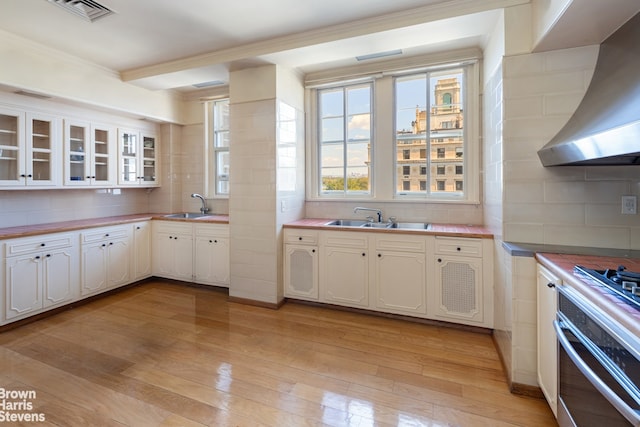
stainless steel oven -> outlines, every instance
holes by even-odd
[[[639,337],[633,335],[599,307],[568,286],[558,286],[558,311],[555,326],[558,342],[558,422],[560,426],[597,427],[640,426],[640,344]]]

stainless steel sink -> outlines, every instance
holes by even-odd
[[[185,213],[177,213],[173,214],[165,215],[165,217],[170,218],[179,218],[188,219],[199,218],[208,216],[212,216],[209,214],[187,212]]]
[[[390,228],[399,229],[406,229],[425,230],[429,229],[430,225],[429,223],[424,223],[404,222],[397,222],[392,224]]]
[[[363,220],[339,219],[338,220],[334,220],[326,223],[325,225],[329,226],[350,227],[360,227],[370,222]]]
[[[364,224],[363,223],[362,227],[371,228],[383,228],[381,229],[389,228],[393,224],[389,223],[386,223],[368,222]]]

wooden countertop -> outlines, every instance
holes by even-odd
[[[122,224],[155,219],[160,220],[206,223],[213,223],[228,224],[229,220],[228,215],[213,215],[194,219],[174,218],[166,218],[164,214],[148,214],[137,214],[105,217],[77,220],[30,225],[0,228],[0,240],[24,237],[50,233],[71,231],[89,228]]]
[[[604,310],[630,331],[640,337],[640,311],[631,306],[590,278],[572,270],[576,264],[591,269],[601,270],[615,268],[622,264],[630,271],[640,271],[640,258],[629,258],[589,255],[558,254],[552,253],[536,253],[536,260],[562,279],[564,285],[570,286],[591,301]]]
[[[470,225],[448,224],[430,224],[429,228],[425,230],[419,229],[390,229],[351,227],[344,227],[328,226],[325,224],[333,219],[307,218],[285,224],[284,228],[309,228],[326,230],[341,231],[374,232],[390,233],[435,235],[455,237],[478,238],[485,238],[492,239],[493,235],[490,231],[483,227]]]

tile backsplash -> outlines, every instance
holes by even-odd
[[[58,190],[0,191],[0,227],[7,227],[101,217],[149,212],[149,197],[146,189],[86,189],[74,190]]]

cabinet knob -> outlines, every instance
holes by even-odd
[[[104,235],[106,236],[104,237],[109,237],[109,233],[108,233]]]
[[[106,244],[103,244],[100,246],[105,247],[106,247]]]
[[[457,251],[461,251],[461,248],[459,247],[456,248]]]
[[[214,240],[214,243],[218,243],[218,241],[216,240]]]
[[[213,243],[213,241],[211,240],[209,240],[209,243]]]
[[[86,176],[87,179],[91,179],[93,177],[89,176]]]
[[[441,263],[443,261],[441,260],[443,259],[439,258],[438,257],[437,262]]]
[[[32,174],[28,174],[27,176],[28,178],[32,178],[34,176]]]
[[[298,240],[301,241],[304,239],[302,237],[298,237]]]
[[[550,288],[555,288],[556,285],[554,283],[550,282],[548,284],[547,282],[547,287]]]
[[[363,257],[366,256],[366,253],[363,252],[362,255]]]
[[[139,230],[142,228],[139,226],[137,226],[136,229]]]
[[[46,257],[49,258],[51,257],[51,254],[47,254]]]
[[[382,256],[382,254],[379,253],[378,256],[380,259]]]
[[[42,257],[39,256],[35,256],[35,259],[38,260]]]
[[[312,253],[315,253],[317,251],[314,249],[312,249]]]
[[[110,246],[114,244],[115,243],[111,242],[109,244]]]
[[[41,243],[40,245],[41,247],[45,247],[47,245],[45,243]]]

